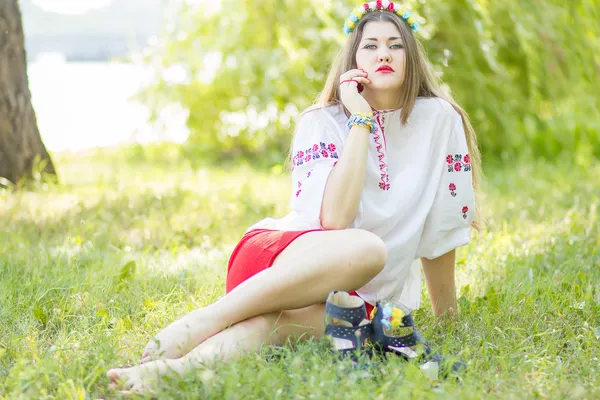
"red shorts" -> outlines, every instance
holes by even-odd
[[[316,231],[320,231],[320,229],[297,231],[285,231],[262,229],[253,229],[244,235],[233,251],[229,259],[226,282],[226,292],[228,293],[244,281],[256,274],[266,269],[271,267],[275,259],[293,240],[306,233]],[[367,310],[367,316],[370,316],[373,306],[365,302]],[[356,292],[350,292],[351,295],[359,296]]]

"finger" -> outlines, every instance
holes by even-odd
[[[360,83],[366,84],[370,84],[371,82],[368,78],[362,77],[355,77],[354,80]]]
[[[357,77],[367,76],[368,75],[365,71],[358,69],[354,69],[346,72],[340,76],[340,81],[341,81]]]

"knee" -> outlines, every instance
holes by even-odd
[[[267,343],[272,344],[279,344],[279,327],[285,319],[285,311],[277,311],[256,316],[236,324],[245,330],[248,336],[257,335],[264,338]]]
[[[258,331],[265,332],[271,330],[275,325],[280,314],[280,312],[272,312],[274,313],[269,313],[255,316],[244,321],[240,322],[235,325],[241,325],[245,328],[250,331]]]
[[[353,244],[353,248],[357,253],[357,258],[361,260],[361,265],[368,269],[374,275],[376,275],[383,270],[387,262],[387,252],[386,245],[380,237],[368,231],[362,230],[358,230],[356,240]]]

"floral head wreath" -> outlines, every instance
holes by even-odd
[[[379,10],[384,11],[388,11],[394,13],[406,21],[413,31],[415,32],[419,29],[419,24],[416,17],[403,5],[386,0],[378,0],[364,4],[353,11],[346,20],[343,31],[346,35],[350,34],[358,22],[366,13]]]

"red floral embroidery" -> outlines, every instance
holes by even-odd
[[[298,197],[301,192],[301,190],[298,190],[296,193],[296,197]]]
[[[324,158],[331,158],[338,159],[337,148],[334,143],[326,144],[323,141],[318,144],[314,144],[310,147],[303,151],[301,150],[297,152],[292,161],[293,166],[292,169],[299,166],[317,159]]]
[[[389,182],[390,180],[389,178],[388,167],[386,159],[385,147],[381,144],[380,140],[384,134],[385,118],[385,113],[375,111],[374,114],[378,125],[381,129],[381,135],[380,135],[376,125],[372,134],[374,140],[376,144],[376,149],[378,153],[378,158],[380,162],[379,168],[380,166],[381,176],[379,186],[382,190],[390,190],[391,186]]]
[[[454,183],[450,183],[449,187],[450,193],[451,191],[451,196],[455,197],[456,195],[456,185]]]
[[[464,206],[462,209],[463,218],[466,219],[467,217],[467,213],[469,210],[467,206]]]
[[[454,171],[459,172],[461,171],[466,172],[471,171],[470,156],[468,153],[464,157],[460,154],[456,154],[453,156],[448,154],[446,158],[446,162],[448,165],[448,172],[452,172]]]

